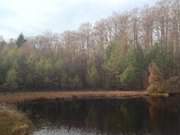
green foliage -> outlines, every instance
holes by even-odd
[[[117,42],[112,43],[112,45],[107,48],[106,54],[106,58],[104,66],[104,68],[106,72],[106,84],[107,86],[105,87],[111,87],[116,88],[120,87],[121,83],[119,78],[120,74],[124,71],[127,64],[126,61],[127,61],[126,56],[126,55],[123,51],[123,49],[121,45],[116,41]]]
[[[88,80],[90,87],[96,88],[97,87],[99,82],[99,78],[97,70],[95,66],[96,65],[92,65],[88,71]]]
[[[26,41],[23,34],[21,33],[17,39],[16,43],[18,48],[20,48]]]
[[[124,54],[123,50],[120,44],[116,42],[114,43],[108,48],[107,49],[107,55],[106,62],[107,60],[106,66],[107,70],[108,70],[112,73],[117,74],[121,72],[122,72],[122,69],[123,71],[126,64],[125,61],[126,63],[126,54]]]
[[[148,65],[153,62],[156,63],[164,78],[169,78],[169,77],[174,75],[175,72],[173,70],[175,69],[175,65],[173,57],[173,53],[171,53],[168,49],[168,51],[164,48],[163,48],[158,44],[155,45],[151,48],[145,51],[146,55],[145,54],[146,58],[145,57],[146,61],[146,65]]]
[[[18,80],[17,76],[17,72],[15,68],[13,68],[9,70],[7,74],[6,80],[6,84],[8,87],[16,89],[18,87],[18,83],[17,80]]]
[[[23,53],[28,51],[23,48],[17,48],[13,47],[5,48],[0,51],[0,86],[7,87],[13,89],[21,88],[25,89],[28,88],[32,89],[36,88],[40,89],[41,88],[73,89],[78,88],[103,88],[114,89],[112,88],[121,89],[144,89],[144,80],[146,80],[145,75],[148,71],[148,66],[154,61],[157,65],[158,68],[156,74],[161,71],[160,76],[165,79],[170,77],[174,75],[173,71],[177,70],[171,53],[166,51],[165,49],[160,48],[158,44],[155,45],[148,49],[143,49],[138,46],[136,48],[132,46],[128,48],[124,54],[124,49],[120,42],[116,41],[106,48],[106,53],[98,55],[98,54],[88,57],[87,53],[80,55],[82,54],[72,57],[67,57],[66,50],[62,50],[65,52],[60,53],[56,53],[52,54],[49,49],[47,54],[37,49],[32,50],[29,54]],[[155,82],[147,88],[154,93],[158,88],[158,93],[167,86],[163,83]],[[159,85],[161,85],[159,90]]]
[[[132,88],[143,88],[143,82],[145,70],[145,66],[144,55],[141,49],[142,48],[134,48],[136,49],[132,48],[134,49],[130,49],[127,56],[127,66],[123,73],[120,75],[120,79],[121,83],[127,87]]]
[[[76,75],[76,76],[71,79],[70,78],[69,84],[71,89],[77,89],[82,87],[82,84],[80,79],[79,76]]]
[[[180,85],[180,77],[178,76],[174,76],[170,77],[167,81],[166,79],[165,85],[166,83],[167,92],[177,93],[179,91]]]
[[[27,43],[23,34],[20,34],[16,41],[12,40],[6,43],[0,38],[0,88],[6,87],[11,89],[15,88],[24,89],[73,89],[77,88],[86,89],[92,88],[95,89],[99,88],[116,89],[142,89],[147,88],[148,81],[148,67],[153,63],[157,64],[150,69],[149,85],[148,90],[153,93],[165,92],[166,88],[173,89],[178,89],[179,85],[179,81],[170,79],[175,76],[180,76],[180,51],[178,26],[178,22],[173,19],[164,19],[164,17],[169,18],[179,18],[175,11],[177,7],[173,7],[176,1],[174,0],[172,2],[166,3],[168,10],[163,10],[161,2],[155,8],[151,8],[142,13],[138,12],[134,14],[128,13],[122,14],[118,14],[109,18],[96,23],[93,27],[89,25],[84,25],[77,31],[68,31],[61,34],[47,34],[35,37],[27,38]],[[161,10],[162,12],[162,18],[155,17]],[[165,84],[173,85],[177,83],[176,88],[171,88]],[[168,23],[172,25],[164,25]]]
[[[121,83],[127,87],[129,87],[133,88],[137,86],[139,82],[140,85],[141,83],[141,81],[143,81],[138,78],[140,75],[140,71],[135,67],[131,65],[129,65],[126,69],[120,76]]]

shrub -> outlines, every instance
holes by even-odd
[[[155,63],[152,63],[149,67],[149,72],[150,74],[148,79],[149,85],[147,89],[148,93],[151,94],[166,93],[167,91],[166,81],[164,81],[164,80],[159,69]]]
[[[32,124],[31,123],[27,117],[23,114],[19,112],[14,109],[11,109],[7,107],[3,106],[1,106],[0,109],[0,134],[3,135],[30,135],[31,133]]]

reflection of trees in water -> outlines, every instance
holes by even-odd
[[[139,103],[134,103],[132,104],[128,102],[122,103],[117,103],[114,103],[114,105],[106,105],[106,107],[99,106],[95,106],[95,108],[91,108],[88,113],[88,116],[86,120],[88,124],[91,127],[93,123],[93,127],[99,128],[97,129],[101,131],[102,134],[108,133],[106,134],[113,134],[113,135],[121,133],[124,134],[136,133],[137,132],[142,131],[145,122],[143,121],[146,120],[141,118],[143,117],[147,117],[143,115],[146,114],[145,109],[143,104]]]
[[[147,123],[147,115],[148,109],[145,103],[140,100],[122,100],[124,101],[118,100],[95,100],[91,101],[83,101],[63,102],[43,101],[34,103],[32,102],[22,104],[18,107],[25,111],[29,111],[30,116],[39,127],[45,125],[43,124],[47,123],[49,127],[50,125],[59,126],[64,126],[68,128],[76,128],[84,130],[95,130],[101,134],[114,135],[121,133],[124,134],[128,134],[132,133],[143,132],[146,126],[145,123]],[[34,116],[38,116],[37,118]]]
[[[175,97],[171,97],[167,98],[148,98],[147,101],[148,101],[150,105],[149,106],[150,126],[151,130],[153,133],[153,135],[179,135],[180,133],[180,109],[179,102],[180,104],[180,99],[179,99]]]
[[[45,125],[52,126],[52,128],[57,127],[65,127],[68,129],[76,128],[85,131],[93,131],[100,135],[179,135],[180,131],[179,116],[178,115],[180,111],[178,108],[180,108],[177,103],[179,102],[177,98],[168,99],[164,99],[156,98],[157,99],[148,98],[147,101],[142,99],[124,100],[106,100],[72,101],[49,101],[31,102],[20,104],[19,108],[24,111],[29,112],[29,115],[36,125],[40,128]],[[147,133],[149,132],[152,133],[152,134]]]

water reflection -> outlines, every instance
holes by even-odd
[[[34,135],[180,135],[180,118],[179,114],[180,110],[179,102],[178,98],[175,97],[171,99],[154,99],[150,98],[145,100],[145,99],[118,100],[93,100],[65,101],[57,101],[59,100],[45,101],[46,100],[28,102],[22,103],[18,105],[18,108],[23,111],[26,112],[33,122],[35,126],[35,130]]]
[[[150,124],[151,131],[153,134],[154,135],[179,135],[180,133],[180,98],[176,97],[171,97],[169,98],[149,98],[148,101],[150,104],[149,108]]]

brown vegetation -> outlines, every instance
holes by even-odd
[[[0,42],[0,87],[8,90],[33,89],[63,89],[118,89],[143,89],[147,86],[142,83],[146,80],[146,75],[148,71],[148,65],[153,62],[156,63],[164,79],[167,79],[174,76],[180,76],[180,0],[158,0],[158,2],[151,7],[146,6],[145,8],[133,10],[122,13],[116,13],[109,17],[92,24],[86,23],[81,25],[78,30],[68,31],[61,33],[48,33],[32,37],[27,37],[22,34],[16,39],[9,42],[4,41]]]
[[[148,93],[151,95],[158,95],[163,93],[167,95],[169,95],[166,93],[172,94],[179,93],[178,90],[179,92],[180,84],[180,77],[176,76],[170,77],[169,79],[165,79],[163,78],[161,73],[158,67],[155,63],[152,63],[149,67],[149,72],[150,74],[148,79],[149,85],[147,89]]]
[[[147,89],[148,93],[151,94],[165,93],[166,91],[164,86],[164,82],[165,82],[162,76],[160,71],[159,70],[159,69],[155,63],[152,63],[149,67],[149,73],[150,73],[148,81],[149,83],[149,85]]]
[[[31,128],[32,124],[31,123],[24,114],[23,114],[19,112],[14,109],[11,109],[7,107],[3,106],[1,106],[0,109],[0,134],[3,135],[30,135],[31,133]]]
[[[8,94],[3,95],[2,93],[0,96],[0,102],[3,103],[13,103],[26,101],[42,99],[60,99],[64,100],[73,99],[109,99],[126,98],[130,98],[143,97],[147,95],[148,94],[144,91],[138,91],[140,92],[134,91],[100,91],[96,92],[92,91],[78,92],[73,91],[75,92],[22,92],[11,94],[10,93]]]

